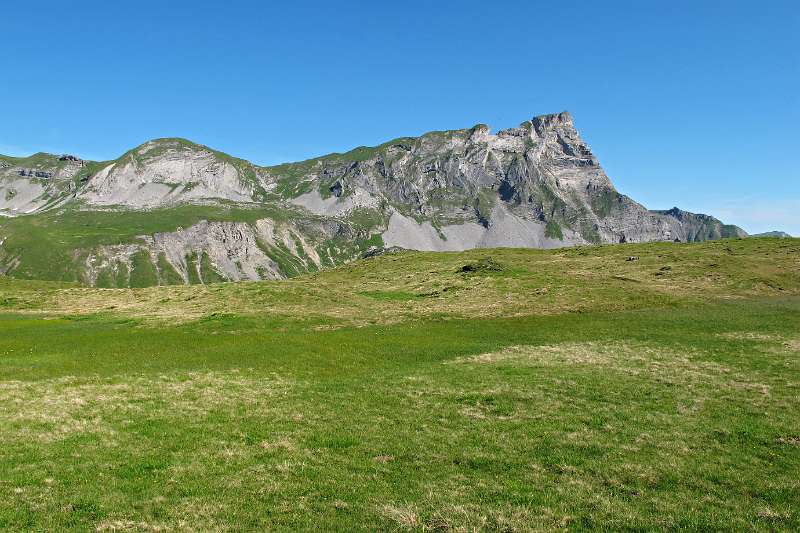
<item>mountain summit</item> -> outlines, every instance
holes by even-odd
[[[694,241],[746,235],[740,228],[723,224],[715,218],[679,210],[651,211],[616,190],[597,159],[575,128],[570,113],[537,116],[515,127],[492,133],[487,125],[396,139],[374,147],[365,147],[295,163],[263,167],[183,139],[155,139],[135,148],[114,161],[90,162],[71,155],[37,154],[27,158],[0,157],[0,214],[10,217],[0,222],[0,272],[14,276],[77,281],[89,285],[124,286],[285,277],[341,263],[382,249],[457,250],[480,247],[555,247],[588,244],[655,241]]]

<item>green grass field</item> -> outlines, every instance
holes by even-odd
[[[0,530],[182,531],[313,530],[517,531],[571,529],[800,530],[800,239],[752,239],[690,244],[658,243],[553,250],[477,250],[461,253],[403,253],[386,255],[286,281],[120,289],[93,289],[64,284],[0,279]]]

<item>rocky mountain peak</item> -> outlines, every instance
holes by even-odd
[[[95,272],[83,279],[97,285],[101,271],[111,269],[118,280],[133,268],[135,257],[149,257],[161,283],[170,267],[185,281],[216,271],[224,279],[279,277],[352,259],[367,250],[394,247],[428,250],[459,250],[481,247],[556,247],[595,243],[702,240],[747,235],[739,228],[724,224],[711,216],[691,214],[676,208],[661,212],[648,210],[616,190],[588,145],[580,136],[568,111],[538,116],[492,135],[486,124],[401,138],[378,145],[265,168],[182,138],[161,138],[148,141],[110,162],[81,161],[78,157],[39,154],[26,158],[0,157],[0,213],[12,216],[50,211],[62,217],[61,207],[78,206],[76,212],[161,209],[164,214],[178,204],[193,203],[197,218],[177,228],[166,215],[161,230],[110,247],[64,251],[67,258],[83,258],[75,271]],[[13,235],[0,249],[0,269],[6,268],[38,243],[22,244],[3,255],[14,243]],[[229,208],[237,203],[237,211],[215,221],[203,217]]]
[[[125,155],[133,154],[147,158],[152,158],[168,154],[182,154],[188,152],[194,153],[203,152],[213,152],[209,148],[186,139],[180,138],[157,138],[145,142],[130,151]]]
[[[563,110],[563,112],[552,114],[539,115],[532,118],[531,122],[536,133],[541,137],[545,132],[555,130],[569,131],[571,133],[577,134],[573,122],[573,118],[569,112]]]
[[[264,176],[250,163],[185,139],[177,138],[162,138],[148,141],[128,152],[117,160],[110,162],[90,177],[77,196],[84,202],[97,205],[120,205],[138,208],[147,208],[186,202],[217,200],[229,200],[237,202],[251,202],[264,193],[260,179]]]

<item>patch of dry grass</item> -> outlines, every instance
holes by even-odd
[[[411,506],[401,506],[386,504],[379,509],[382,515],[384,516],[401,528],[407,530],[412,530],[421,526],[420,519],[416,511]]]
[[[493,352],[452,360],[444,364],[468,364],[473,365],[496,364],[516,366],[549,366],[578,365],[593,368],[613,369],[633,376],[644,375],[656,376],[660,381],[679,384],[698,383],[714,383],[731,388],[756,391],[762,394],[769,394],[770,385],[753,381],[747,374],[735,371],[728,367],[712,361],[704,360],[704,351],[688,348],[680,350],[641,342],[585,342],[535,346],[527,345],[515,345]]]
[[[754,332],[739,331],[735,332],[726,332],[717,335],[721,338],[733,340],[763,341],[776,341],[781,340],[779,336],[772,334],[768,334],[760,332]]]
[[[20,282],[19,297],[8,305],[17,311],[71,315],[102,313],[159,322],[181,323],[218,313],[260,316],[302,317],[323,322],[323,326],[389,324],[444,315],[456,318],[478,318],[556,314],[571,311],[610,310],[678,303],[692,304],[702,300],[800,294],[800,276],[791,274],[800,245],[766,241],[762,243],[745,240],[689,244],[659,243],[546,250],[496,249],[449,253],[408,252],[377,257],[348,264],[335,269],[283,281],[227,283],[204,286],[170,286],[139,289],[99,289],[51,286],[50,290],[28,288],[29,282]],[[490,256],[500,267],[492,272],[461,273],[463,264]],[[641,258],[637,261],[625,261],[632,252]]]
[[[141,521],[125,520],[109,520],[99,523],[94,531],[101,532],[164,532],[172,530],[172,528],[165,525],[153,524]]]
[[[117,422],[139,417],[168,405],[171,417],[203,418],[212,410],[245,408],[262,402],[266,399],[291,387],[288,381],[276,377],[270,380],[248,376],[246,372],[232,371],[228,372],[191,372],[166,375],[144,375],[113,378],[69,377],[39,381],[0,381],[0,424],[7,429],[0,438],[36,440],[43,442],[51,442],[65,439],[73,435],[90,433],[102,437],[105,443],[113,443],[117,433],[114,428]]]

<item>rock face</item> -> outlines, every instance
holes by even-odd
[[[115,211],[142,222],[142,232],[116,242],[90,243],[63,251],[67,264],[54,279],[73,279],[90,284],[132,285],[137,273],[149,268],[151,283],[278,278],[329,266],[383,249],[458,250],[480,247],[528,247],[547,248],[585,244],[654,241],[689,241],[747,236],[740,228],[724,224],[712,217],[677,210],[650,211],[616,190],[594,154],[578,133],[567,112],[536,117],[495,134],[482,124],[466,129],[429,133],[417,138],[400,138],[375,147],[265,168],[182,139],[152,140],[109,162],[86,162],[74,156],[38,154],[26,159],[0,157],[0,215],[57,218],[62,226],[80,213]],[[33,275],[39,267],[27,265],[26,253],[17,234],[23,219],[0,227],[0,264],[6,273]],[[171,221],[173,213],[184,213],[191,211],[191,223],[180,227]],[[155,216],[163,229],[152,231]],[[211,209],[225,205],[225,214]]]
[[[653,212],[671,217],[679,221],[684,232],[684,241],[701,241],[735,237],[743,238],[748,236],[746,232],[737,226],[724,224],[715,218],[708,215],[691,213],[681,210],[674,206],[672,209],[664,211],[655,211]]]
[[[469,248],[507,246],[550,247],[592,243],[637,242],[659,240],[691,241],[745,234],[738,228],[728,228],[711,217],[678,211],[650,211],[616,190],[594,155],[578,133],[568,112],[537,117],[514,128],[503,130],[493,136],[485,124],[462,130],[431,133],[416,139],[400,139],[380,146],[364,157],[364,153],[317,160],[312,171],[303,177],[311,183],[311,191],[297,197],[292,201],[321,216],[343,215],[358,209],[381,209],[389,218],[383,238],[386,245],[425,250],[461,250]],[[322,196],[323,191],[331,191],[327,198]]]
[[[0,215],[13,216],[21,214],[32,213],[60,205],[67,197],[77,189],[76,178],[84,167],[83,162],[77,159],[64,159],[49,154],[39,153],[26,158],[17,158],[0,156]]]
[[[325,265],[315,249],[316,242],[308,242],[295,226],[288,224],[276,225],[271,219],[261,219],[252,224],[241,222],[214,222],[202,221],[185,229],[141,236],[138,243],[100,246],[84,259],[83,283],[95,286],[102,277],[112,275],[116,285],[129,286],[138,263],[149,263],[149,272],[158,284],[183,283],[205,283],[222,280],[280,279],[287,276],[280,262],[281,257],[270,251],[285,249],[299,262],[298,271],[317,270]]]
[[[224,199],[236,202],[252,202],[264,196],[264,186],[268,185],[263,178],[264,173],[251,164],[180,139],[164,139],[146,143],[129,152],[120,159],[110,163],[89,178],[76,197],[90,205],[148,208],[184,202],[211,199]]]
[[[757,238],[792,238],[791,234],[781,231],[771,231],[755,234],[750,235],[750,237]]]

